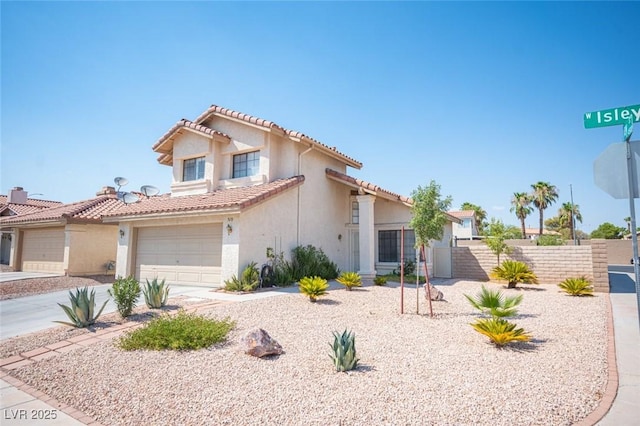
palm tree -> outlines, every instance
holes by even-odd
[[[515,192],[512,197],[511,203],[513,207],[509,211],[514,212],[521,223],[522,239],[526,239],[526,235],[525,222],[526,217],[533,212],[533,208],[530,205],[532,201],[532,197],[528,194],[523,192]]]
[[[625,217],[624,220],[627,224],[627,234],[631,235],[631,217]]]
[[[558,217],[562,226],[564,227],[568,225],[570,231],[570,235],[571,239],[575,239],[575,225],[574,221],[578,221],[582,224],[582,218],[581,213],[579,209],[579,205],[570,203],[571,202],[566,202],[562,204],[562,207],[558,211]]]
[[[543,235],[543,223],[544,225],[543,211],[556,201],[558,197],[558,191],[556,187],[547,182],[540,181],[531,185],[533,189],[532,195],[533,203],[539,210],[539,235]]]

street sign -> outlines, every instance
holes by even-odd
[[[624,124],[623,129],[623,139],[625,142],[629,141],[633,132],[633,121],[630,117],[628,121],[628,122]]]
[[[598,157],[594,163],[594,181],[596,185],[614,198],[619,199],[629,199],[629,182],[627,168],[627,143],[622,142],[609,145]],[[640,141],[629,141],[632,154],[635,158],[635,164],[640,166]],[[633,177],[637,182],[640,181],[640,167],[635,167],[635,172]],[[637,184],[635,189],[634,198],[640,198],[637,187]]]
[[[584,114],[584,127],[588,129],[589,128],[604,127],[608,126],[621,125],[628,123],[629,119],[635,122],[640,121],[640,105],[634,105],[632,106],[622,107],[598,111],[592,112],[588,112]]]

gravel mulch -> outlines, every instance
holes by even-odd
[[[299,293],[208,308],[207,314],[218,318],[229,317],[238,323],[225,344],[193,352],[120,351],[113,341],[107,341],[26,366],[10,373],[41,391],[108,425],[173,424],[198,425],[346,425],[432,424],[445,425],[571,425],[594,411],[604,392],[607,379],[606,335],[606,297],[576,298],[559,293],[556,286],[547,285],[504,291],[509,294],[525,294],[515,322],[533,335],[533,340],[499,350],[468,325],[478,317],[462,294],[476,294],[481,283],[462,281],[440,286],[447,301],[433,303],[436,318],[415,314],[416,290],[405,290],[405,315],[399,315],[399,287],[366,287],[352,291],[334,290],[314,305]],[[347,329],[354,331],[360,364],[356,370],[346,373],[336,373],[329,357],[332,332]],[[255,326],[262,327],[284,347],[284,355],[259,360],[242,353],[240,337]],[[427,308],[421,296],[421,311]]]

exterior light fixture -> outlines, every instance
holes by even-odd
[[[231,234],[233,230],[232,226],[230,225],[232,224],[227,224],[227,231],[228,235],[232,235]]]
[[[123,238],[125,235],[125,231],[122,229],[120,229],[119,232],[121,238]]]

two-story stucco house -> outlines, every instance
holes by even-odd
[[[119,223],[116,276],[134,275],[139,279],[165,278],[167,282],[220,287],[226,279],[238,274],[250,262],[265,263],[267,247],[288,255],[295,246],[310,244],[322,249],[341,270],[357,271],[366,279],[395,269],[400,261],[400,231],[403,224],[406,228],[411,217],[410,199],[347,175],[348,167],[360,169],[363,164],[337,150],[299,132],[286,129],[269,121],[214,105],[194,120],[180,120],[152,146],[159,155],[158,162],[172,168],[171,194],[143,198],[139,202],[125,205],[103,216],[104,223]],[[413,231],[407,231],[405,245],[413,258]],[[447,224],[442,245],[448,246],[451,236],[451,223]]]
[[[448,213],[461,221],[458,223],[453,223],[452,228],[454,238],[462,240],[471,240],[480,238],[476,222],[476,214],[474,210],[463,210],[461,211],[449,211]]]

